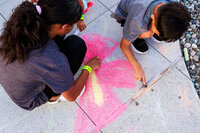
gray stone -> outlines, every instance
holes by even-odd
[[[193,49],[190,53],[191,56],[194,56],[196,53]]]
[[[190,39],[191,35],[190,34],[186,34],[186,39]]]
[[[195,70],[195,65],[193,65],[191,66],[190,67],[191,70]]]
[[[190,28],[195,30],[196,29],[196,25],[192,24],[191,26],[192,27]]]
[[[192,46],[191,45],[190,43],[185,43],[184,47],[188,48]]]
[[[198,40],[193,38],[190,40],[194,43],[197,43],[198,41]]]
[[[197,39],[200,39],[200,34],[198,34],[197,37]]]
[[[200,57],[200,52],[199,50],[196,54],[196,55]]]
[[[193,33],[192,38],[196,38],[197,36],[198,35],[194,34]]]
[[[197,49],[197,45],[194,43],[193,42],[192,47],[193,49]]]
[[[199,62],[199,56],[195,55],[193,58],[195,62]]]

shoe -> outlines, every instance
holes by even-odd
[[[137,38],[133,43],[132,41],[131,47],[136,53],[141,54],[146,54],[147,53],[149,49],[147,44],[144,39],[141,39]]]
[[[51,104],[56,104],[61,102],[65,102],[69,100],[65,99],[63,95],[61,95],[56,101],[50,102],[49,101],[46,103]],[[84,94],[85,90],[85,86],[84,86],[80,94],[77,98],[78,99],[79,98]]]
[[[162,41],[162,39],[156,34],[154,34],[153,37],[154,38],[158,41]]]

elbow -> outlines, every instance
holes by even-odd
[[[76,99],[77,98],[73,98],[71,97],[66,99],[70,102],[74,102]]]
[[[124,47],[122,43],[120,43],[120,47],[122,51]]]
[[[68,99],[69,102],[73,102],[77,99]]]

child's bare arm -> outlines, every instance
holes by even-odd
[[[78,0],[78,1],[81,6],[83,11],[81,12],[84,13],[84,5],[82,0]]]
[[[86,28],[86,24],[85,24],[84,20],[79,20],[77,23],[77,28],[81,31],[82,31]],[[82,10],[82,14],[84,14],[84,5],[82,0],[78,0],[78,1],[81,6],[83,11]]]
[[[88,70],[82,70],[81,74],[80,75],[76,80],[70,89],[62,93],[62,94],[67,100],[71,101],[71,102],[76,100],[76,99],[80,94],[86,82],[89,75],[89,74]],[[85,64],[91,67],[93,71],[94,70],[95,70],[99,68],[100,66],[101,61],[99,57],[95,57],[91,59]]]
[[[146,83],[145,79],[145,75],[143,69],[135,57],[130,47],[131,44],[132,46],[131,42],[128,41],[123,37],[121,41],[120,46],[124,54],[128,60],[129,62],[133,67],[135,71],[134,76],[136,79],[136,80],[141,81],[143,81],[143,85],[144,84]]]
[[[138,38],[144,39],[149,38],[154,35],[154,33],[152,29],[150,29],[150,30],[141,34],[140,34]]]

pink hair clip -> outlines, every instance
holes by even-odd
[[[42,11],[41,7],[39,5],[35,5],[36,7],[36,9],[39,14],[40,16],[42,12]]]
[[[39,5],[38,6],[36,2],[32,3],[34,4],[39,15],[41,15],[42,11],[41,7]],[[39,0],[37,0],[37,1],[38,1]]]

